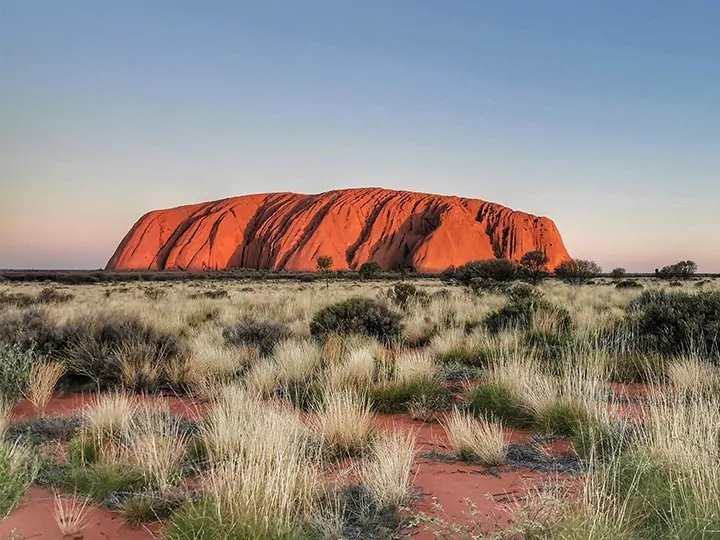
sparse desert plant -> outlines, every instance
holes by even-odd
[[[695,293],[677,292],[667,292],[660,290],[647,290],[627,304],[627,321],[643,350],[658,352],[667,355],[680,355],[696,352],[705,357],[711,357],[717,353],[720,340],[720,292],[712,291],[703,291]]]
[[[265,398],[272,396],[279,384],[281,374],[278,366],[274,362],[268,361],[260,361],[250,369],[244,379],[246,388],[251,392]]]
[[[78,536],[87,525],[91,508],[88,504],[88,499],[78,500],[76,497],[62,496],[56,491],[54,493],[53,516],[60,532],[63,537],[69,536],[74,537]]]
[[[181,465],[189,444],[189,436],[183,432],[176,419],[158,417],[151,412],[145,411],[139,416],[134,418],[129,437],[126,443],[130,460],[133,466],[144,475],[146,485],[151,485],[162,490],[174,485],[181,479]]]
[[[383,342],[388,342],[400,338],[402,333],[402,317],[379,302],[368,298],[354,297],[338,303],[327,306],[316,313],[310,323],[310,331],[313,336],[322,339],[329,334],[360,334],[374,337]]]
[[[452,446],[461,459],[476,459],[489,466],[503,465],[506,459],[508,446],[506,442],[502,424],[482,419],[477,419],[456,409],[451,414],[446,416],[442,424]]]
[[[576,259],[570,259],[560,263],[555,269],[555,275],[562,280],[572,285],[582,285],[587,283],[601,273],[602,269],[598,264],[593,261]]]
[[[326,383],[328,387],[336,389],[355,389],[361,391],[367,391],[372,385],[376,368],[376,361],[370,348],[362,346],[352,348],[347,353],[343,361],[336,363],[330,365],[326,373]]]
[[[0,441],[0,521],[6,518],[19,502],[27,489],[33,482],[39,470],[39,460],[33,451],[16,443],[6,443]]]
[[[28,389],[26,397],[31,402],[39,416],[44,416],[45,411],[58,382],[65,372],[65,368],[63,364],[59,362],[44,362],[34,364],[31,368],[28,377]]]
[[[326,447],[334,456],[348,456],[360,454],[369,446],[376,431],[374,423],[375,419],[370,402],[365,395],[357,393],[351,390],[325,390],[321,403],[316,409],[312,424],[319,437],[323,440]]]
[[[716,394],[720,388],[720,371],[717,366],[707,361],[702,360],[696,357],[689,357],[671,362],[667,367],[667,373],[668,379],[676,392],[686,395],[691,394],[705,394],[710,396]]]
[[[28,378],[33,365],[38,361],[32,350],[23,350],[19,345],[9,345],[0,343],[0,396],[13,403],[17,401],[26,391]]]
[[[276,344],[291,337],[292,333],[291,329],[286,325],[268,321],[255,321],[250,319],[241,321],[231,327],[223,329],[223,335],[227,343],[231,345],[247,345],[259,347],[261,354],[265,356],[271,355]]]
[[[11,423],[12,415],[13,404],[0,395],[0,442],[4,439],[5,432]]]
[[[317,344],[311,341],[299,340],[285,340],[277,344],[273,352],[273,360],[277,366],[282,381],[287,384],[295,384],[305,382],[309,380],[320,366],[322,361],[322,355],[321,350]]]
[[[90,406],[84,409],[83,414],[87,428],[90,432],[103,438],[114,437],[121,433],[127,433],[132,425],[132,421],[137,409],[137,402],[129,394],[121,392],[113,392],[98,396]]]
[[[409,432],[402,433],[396,432],[378,437],[374,443],[370,455],[363,460],[360,471],[360,477],[363,483],[369,488],[380,508],[398,508],[409,498],[413,460],[415,456],[415,435]]]
[[[301,533],[303,526],[315,512],[322,492],[319,473],[320,455],[303,425],[294,413],[265,407],[265,414],[246,417],[234,415],[234,432],[239,431],[242,444],[237,451],[223,452],[215,457],[205,480],[205,498],[188,503],[174,514],[166,534],[168,539],[199,538],[295,538]],[[215,436],[215,443],[221,443],[228,432],[221,430]]]
[[[405,351],[401,352],[396,356],[394,368],[393,379],[396,384],[402,385],[419,382],[430,381],[434,379],[437,369],[437,365],[429,351],[423,350],[419,351]]]

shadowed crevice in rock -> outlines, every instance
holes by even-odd
[[[297,271],[312,271],[316,269],[315,258],[320,255],[332,256],[335,270],[357,269],[366,262],[375,261],[385,270],[412,267],[419,272],[439,272],[450,266],[459,266],[469,261],[497,257],[519,260],[525,252],[541,249],[548,253],[550,269],[569,257],[555,224],[548,218],[535,216],[476,199],[373,188],[358,188],[308,195],[292,193],[270,193],[238,197],[148,213],[137,222],[122,241],[107,265],[108,270],[150,269],[167,270],[192,270],[242,268]]]

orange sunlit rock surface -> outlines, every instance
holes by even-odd
[[[301,271],[316,270],[316,257],[325,255],[333,257],[333,270],[358,269],[364,262],[375,261],[385,270],[411,267],[422,272],[439,272],[450,266],[459,266],[469,261],[498,257],[518,260],[525,252],[540,249],[547,251],[551,269],[569,256],[553,221],[482,200],[375,188],[361,188],[333,191],[312,195],[289,193],[271,193],[251,195],[151,212],[141,217],[125,237],[108,263],[108,269],[192,270],[242,268]]]

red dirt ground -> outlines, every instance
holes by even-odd
[[[14,533],[24,540],[58,540],[70,538],[62,536],[53,516],[54,500],[52,492],[36,487],[30,487],[24,501],[7,519],[0,523],[0,538],[5,539]],[[87,523],[82,532],[82,536],[75,536],[76,540],[83,538],[89,540],[105,539],[110,540],[144,540],[162,537],[158,533],[160,524],[152,524],[146,527],[132,527],[124,523],[122,516],[94,506],[88,516]]]
[[[508,525],[514,501],[542,482],[551,480],[555,475],[538,473],[528,470],[510,470],[502,467],[489,473],[486,467],[458,462],[449,463],[418,456],[412,485],[421,495],[414,505],[412,513],[422,513],[434,516],[439,514],[434,502],[443,508],[443,519],[463,523],[468,520],[466,498],[474,502],[478,513],[473,519],[486,521],[485,533]],[[57,539],[62,538],[52,516],[52,492],[34,487],[29,490],[28,499],[7,519],[0,526],[0,538],[4,539],[14,530],[25,539]],[[378,415],[380,429],[410,431],[416,434],[418,452],[447,454],[451,452],[444,430],[439,424],[416,421],[406,415]],[[147,529],[131,527],[123,523],[121,515],[94,507],[84,538],[114,540],[157,538],[161,525],[155,524]],[[47,416],[75,412],[92,403],[96,396],[92,394],[53,397],[46,412]],[[173,397],[158,398],[166,402],[174,413],[190,418],[201,417],[207,410],[207,406],[188,399]],[[28,419],[34,416],[32,406],[24,400],[13,411],[14,420]],[[507,441],[517,443],[527,441],[532,433],[518,430],[510,430]],[[559,441],[547,449],[555,455],[568,451],[568,444]],[[436,537],[421,525],[416,537],[420,540],[432,540]]]

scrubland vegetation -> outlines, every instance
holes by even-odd
[[[440,538],[675,539],[720,538],[720,283],[711,280],[679,282],[629,278],[617,268],[612,279],[597,277],[598,269],[585,263],[566,268],[565,282],[543,279],[539,257],[528,257],[526,273],[497,262],[448,271],[441,279],[392,283],[372,280],[377,269],[366,268],[364,281],[203,281],[66,285],[0,282],[0,518],[10,515],[32,483],[49,490],[59,530],[78,532],[95,504],[120,513],[129,524],[162,521],[162,534],[168,539],[222,539],[391,538],[425,529]],[[482,471],[500,475],[537,466],[542,478],[503,508],[513,519],[500,525],[481,512],[460,516],[418,509],[420,501],[434,494],[421,492],[414,483],[420,462],[471,464],[479,502],[484,496]],[[61,415],[53,410],[53,398],[84,394],[83,408]],[[442,440],[431,453],[421,448],[417,431],[432,423]],[[567,442],[570,454],[559,456],[542,449],[559,441]],[[17,419],[12,412],[18,403],[34,412],[31,419]],[[170,406],[169,397],[184,405],[182,413]]]

